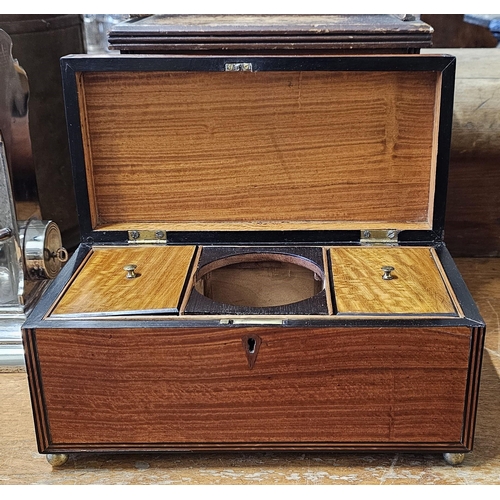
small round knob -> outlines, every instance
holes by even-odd
[[[384,266],[381,268],[384,272],[384,275],[381,277],[385,280],[390,280],[394,279],[394,276],[391,275],[391,272],[394,271],[394,267],[390,266]]]
[[[126,278],[128,279],[132,279],[137,277],[136,273],[135,275],[135,269],[138,267],[134,264],[128,264],[130,265],[126,265],[123,269],[128,272],[127,273]]]

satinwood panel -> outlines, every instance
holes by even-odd
[[[195,246],[139,246],[141,247],[111,248],[94,248],[91,255],[62,297],[53,312],[52,316],[110,315],[114,314],[138,312],[177,312],[193,255],[195,250]],[[131,263],[137,266],[135,270],[137,277],[133,279],[127,279],[127,273],[123,268]]]
[[[225,443],[236,445],[284,443],[298,447],[308,443],[349,443],[402,446],[410,444],[461,444],[471,332],[467,327],[427,328],[349,328],[215,327],[211,328],[182,328],[163,330],[157,328],[97,329],[40,329],[36,331],[37,351],[52,445],[118,447],[122,442],[128,446],[170,444],[172,448],[204,443],[205,447]],[[251,369],[244,339],[257,338],[258,349]]]
[[[430,229],[433,207],[440,77],[437,72],[316,72],[105,72],[80,74],[80,109],[84,131],[88,186],[94,227],[110,229],[139,227],[144,223],[162,223],[169,229],[324,229],[340,227]]]
[[[414,314],[418,315],[433,314],[457,314],[436,263],[437,257],[433,249],[426,247],[389,247],[335,247],[330,249],[335,297],[338,313],[371,314]],[[395,268],[391,275],[395,278],[391,280],[381,279],[384,274],[382,266],[390,266]]]

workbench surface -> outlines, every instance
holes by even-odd
[[[65,466],[53,469],[42,455],[37,453],[26,373],[0,373],[0,485],[68,484],[172,484],[176,485],[213,484],[258,484],[263,485],[286,484],[361,484],[374,485],[408,484],[451,484],[495,485],[500,481],[500,258],[462,258],[455,260],[487,324],[487,330],[480,391],[474,451],[458,466],[448,466],[440,454],[367,453],[349,454],[319,452],[301,453],[277,453],[267,452],[245,453],[203,453],[135,454],[114,455],[110,454],[72,455]]]

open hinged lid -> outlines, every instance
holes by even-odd
[[[453,103],[454,57],[439,56],[252,57],[254,58],[123,56],[69,56],[62,59],[64,89],[79,215],[84,240],[100,242],[133,242],[136,230],[154,240],[157,232],[167,233],[168,242],[199,241],[301,241],[312,242],[353,240],[373,230],[395,230],[401,241],[437,241],[442,239]]]

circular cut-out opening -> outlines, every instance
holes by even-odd
[[[313,297],[324,289],[324,273],[316,264],[304,258],[282,254],[243,254],[229,257],[215,261],[202,267],[197,273],[195,284],[195,288],[199,293],[216,302],[234,306],[259,308],[281,306],[298,302]]]

